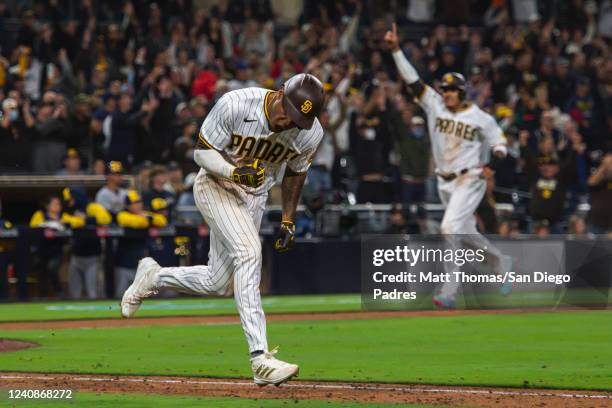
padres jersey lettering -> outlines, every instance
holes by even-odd
[[[201,143],[220,151],[229,162],[236,166],[248,164],[257,159],[266,169],[266,179],[263,186],[257,189],[241,186],[248,192],[258,194],[268,190],[273,186],[283,162],[295,172],[301,173],[308,170],[310,162],[323,135],[322,128],[317,119],[310,130],[295,128],[276,133],[269,129],[269,114],[266,107],[266,101],[272,91],[260,88],[247,88],[230,92],[221,97],[207,116],[200,130],[199,138]],[[299,109],[310,112],[313,104],[307,100]]]
[[[473,168],[481,166],[486,162],[486,157],[490,148],[497,145],[506,144],[506,140],[501,129],[492,117],[474,104],[463,110],[452,112],[446,108],[442,96],[429,86],[424,86],[424,92],[417,101],[423,108],[427,116],[429,132],[431,136],[432,150],[436,165],[441,172],[456,172],[466,168]]]
[[[468,140],[474,140],[477,136],[477,131],[478,129],[471,126],[460,121],[456,121],[452,119],[447,119],[437,118],[435,122],[435,129],[437,132],[444,133],[448,135]]]
[[[267,199],[267,191],[274,183],[282,164],[286,163],[294,172],[306,172],[310,164],[310,160],[323,136],[321,125],[316,121],[310,130],[292,129],[277,133],[270,131],[265,102],[271,91],[258,88],[246,88],[225,94],[214,106],[204,121],[199,134],[199,144],[220,151],[227,161],[237,166],[248,164],[258,159],[266,168],[266,179],[264,185],[256,189],[237,184],[232,181],[211,175],[202,168],[196,177],[193,189],[195,202],[210,229],[210,248],[208,265],[200,265],[188,267],[164,268],[159,272],[160,287],[193,294],[226,295],[233,291],[250,352],[268,350],[265,315],[262,308],[259,290],[261,275],[262,252],[259,230]]]
[[[299,155],[295,150],[278,142],[273,142],[264,138],[256,139],[250,136],[246,137],[232,133],[231,142],[229,149],[242,160],[256,159],[273,164],[281,164],[286,161],[291,161]]]

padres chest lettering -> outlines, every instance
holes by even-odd
[[[271,163],[279,163],[292,160],[300,154],[293,149],[277,141],[272,141],[265,138],[257,138],[250,136],[244,136],[236,134],[232,134],[230,148],[233,154],[240,157],[257,159]]]
[[[440,133],[444,133],[450,135],[460,138],[472,141],[477,137],[478,132],[478,128],[457,120],[441,118],[437,117],[435,121],[435,130]]]

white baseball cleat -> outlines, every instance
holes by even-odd
[[[294,364],[287,363],[277,359],[273,355],[277,353],[278,347],[270,351],[268,351],[251,359],[251,364],[253,372],[255,385],[256,384],[261,387],[270,384],[278,386],[296,376],[299,372],[299,366]]]
[[[134,281],[133,282],[124,293],[121,303],[121,311],[122,317],[127,318],[132,317],[139,308],[143,299],[149,297],[158,293],[158,291],[154,286],[154,277],[161,268],[153,258],[147,257],[140,260],[138,266]]]

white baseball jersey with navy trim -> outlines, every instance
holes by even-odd
[[[225,295],[233,291],[250,352],[268,349],[265,317],[262,306],[259,288],[261,277],[262,250],[259,229],[267,198],[267,191],[275,182],[283,162],[295,172],[306,172],[323,136],[323,131],[317,119],[310,130],[293,129],[277,133],[269,129],[266,101],[271,91],[259,88],[247,88],[227,93],[217,102],[204,121],[199,137],[202,142],[220,151],[227,161],[237,166],[251,163],[258,158],[266,168],[266,177],[264,185],[256,189],[240,185],[230,180],[208,174],[202,168],[195,179],[193,190],[196,205],[210,228],[210,248],[208,265],[185,267],[161,268],[155,285],[161,289],[171,289],[192,294]]]
[[[466,169],[479,167],[485,164],[484,160],[488,155],[489,150],[493,147],[507,143],[502,130],[492,116],[482,110],[474,104],[462,110],[455,112],[448,110],[445,105],[442,96],[429,86],[425,85],[424,93],[416,100],[426,112],[433,156],[438,170],[443,173],[457,172]]]

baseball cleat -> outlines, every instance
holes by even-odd
[[[456,307],[456,303],[454,299],[450,299],[443,296],[439,294],[433,296],[433,303],[436,307],[446,309],[455,309]]]
[[[298,375],[299,371],[298,365],[287,363],[277,359],[273,355],[277,353],[278,347],[270,351],[266,352],[251,359],[251,365],[253,372],[254,383],[261,387],[271,384],[278,386],[294,377]]]
[[[513,256],[504,255],[501,259],[500,266],[500,274],[505,275],[506,272],[515,272],[514,270],[515,264]],[[503,282],[499,290],[501,295],[505,297],[510,295],[512,291],[514,286],[514,282],[512,282],[508,281]]]
[[[154,277],[161,268],[153,258],[147,257],[140,260],[138,266],[134,281],[133,282],[124,293],[121,303],[121,311],[122,317],[127,318],[132,317],[139,308],[143,299],[149,297],[158,293],[158,291],[154,286]]]

